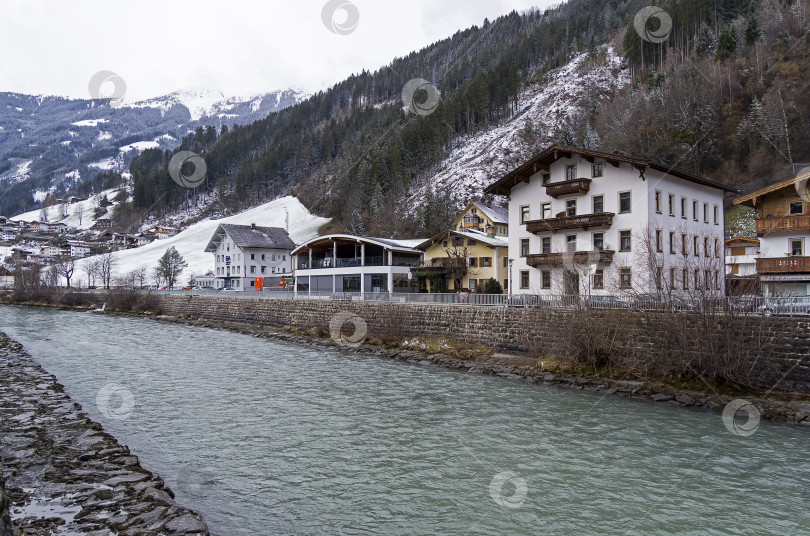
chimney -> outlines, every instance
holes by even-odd
[[[255,223],[251,223],[251,229],[254,229],[255,231],[256,225]]]

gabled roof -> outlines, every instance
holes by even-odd
[[[424,250],[439,241],[452,234],[481,242],[494,247],[508,247],[508,241],[504,238],[487,235],[486,233],[474,230],[459,231],[451,229],[440,233],[422,242],[416,246],[416,249]]]
[[[508,209],[504,207],[499,207],[489,206],[479,202],[472,202],[479,209],[491,220],[495,223],[508,224]]]
[[[549,147],[523,164],[514,169],[497,181],[491,184],[483,192],[487,194],[508,195],[511,190],[517,183],[527,181],[531,175],[543,170],[548,170],[552,163],[561,158],[569,158],[576,154],[587,160],[592,161],[597,158],[602,159],[609,164],[629,163],[642,174],[648,168],[692,182],[729,192],[739,193],[739,190],[674,167],[655,161],[630,156],[626,154],[608,153],[555,144]]]
[[[806,189],[810,178],[810,170],[792,178],[777,182],[771,185],[749,193],[734,199],[733,204],[737,205],[742,204],[754,207],[757,203],[757,199],[773,192],[788,188],[792,188],[798,195],[798,186],[803,183]]]
[[[733,237],[725,240],[725,245],[728,245],[732,243],[745,243],[753,245],[757,245],[760,243],[759,240],[747,238],[739,237]]]
[[[274,249],[291,250],[295,248],[295,244],[290,238],[286,230],[276,227],[269,227],[249,226],[230,224],[220,224],[205,249],[206,252],[214,252],[226,234],[231,237],[237,247],[243,248],[253,248]]]

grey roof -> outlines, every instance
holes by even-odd
[[[257,227],[231,224],[220,224],[217,229],[206,248],[205,251],[214,251],[226,232],[238,247],[243,248],[256,248],[273,249],[292,250],[296,247],[286,230],[278,227]]]
[[[497,207],[485,205],[481,203],[475,202],[475,206],[479,208],[487,217],[495,223],[499,223],[508,224],[508,209],[504,207]]]

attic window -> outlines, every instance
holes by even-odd
[[[473,207],[471,210],[472,215],[473,214],[477,214],[477,208]]]
[[[800,201],[796,202],[790,202],[789,207],[789,213],[790,215],[801,214],[803,213],[803,203]]]

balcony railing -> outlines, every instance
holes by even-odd
[[[547,195],[555,198],[560,195],[564,195],[574,193],[587,193],[592,179],[581,178],[579,179],[563,181],[564,182],[549,183],[545,185]]]
[[[307,258],[299,258],[297,265],[297,269],[316,269],[354,267],[367,266],[365,267],[388,266],[388,255],[383,256],[366,256],[364,265],[362,257],[349,257],[345,258],[339,257],[335,259],[328,257],[320,259],[313,259],[311,267]],[[397,255],[394,255],[392,266],[409,266],[421,262],[421,259]]]
[[[612,224],[614,213],[598,213],[573,216],[566,216],[541,220],[531,220],[526,222],[526,230],[531,233],[554,232],[561,230],[581,228],[586,229],[594,227],[602,227],[609,228]]]
[[[590,265],[595,263],[600,266],[611,265],[615,251],[611,250],[593,250],[591,251],[561,252],[549,253],[531,254],[526,256],[526,263],[530,266],[534,267],[549,266],[561,266],[569,263],[573,265]]]
[[[801,257],[785,256],[787,257],[780,257],[760,258],[756,259],[757,273],[797,273],[810,272],[810,257],[805,256]]]
[[[774,232],[784,232],[805,231],[810,230],[810,215],[802,215],[800,216],[790,216],[756,219],[756,227],[757,235],[760,236]]]

